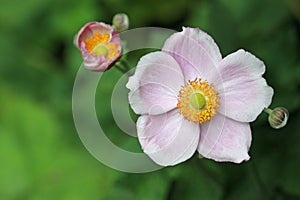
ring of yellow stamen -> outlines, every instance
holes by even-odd
[[[179,112],[183,115],[186,120],[192,121],[196,123],[202,123],[209,120],[216,114],[216,110],[219,105],[218,101],[219,97],[212,84],[202,80],[200,78],[196,78],[196,79],[192,81],[188,81],[188,83],[183,86],[179,92],[178,99],[177,108],[179,108]]]
[[[92,54],[96,56],[100,56],[101,55],[108,59],[112,59],[116,58],[119,54],[120,52],[118,48],[118,44],[110,42],[110,35],[108,34],[100,34],[99,32],[95,32],[92,37],[85,39],[85,48]]]

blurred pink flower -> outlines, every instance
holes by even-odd
[[[95,71],[100,71],[102,72],[107,70],[112,67],[115,62],[118,61],[121,56],[122,52],[122,46],[121,41],[117,32],[113,27],[104,23],[100,22],[90,22],[83,26],[75,38],[75,42],[76,46],[80,49],[84,62],[84,66],[88,69]]]
[[[273,94],[273,89],[269,87],[262,76],[265,71],[265,64],[253,55],[243,50],[239,50],[223,58],[218,47],[210,36],[199,29],[193,28],[183,28],[182,32],[175,33],[167,39],[161,51],[150,53],[142,57],[137,65],[135,74],[130,78],[126,86],[129,90],[129,101],[132,108],[137,114],[141,114],[137,122],[137,128],[138,138],[143,150],[153,161],[162,166],[174,165],[189,159],[197,150],[201,156],[218,161],[224,161],[238,163],[249,160],[248,150],[251,144],[251,132],[249,122],[254,121],[264,108],[270,105]]]

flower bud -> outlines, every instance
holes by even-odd
[[[127,30],[129,26],[129,20],[127,15],[123,13],[118,13],[120,14],[116,14],[113,18],[113,19],[112,23],[114,28],[119,32],[121,32]]]
[[[75,38],[75,44],[78,48],[81,51],[84,65],[84,67],[90,70],[95,71],[103,72],[109,69],[121,58],[122,54],[122,43],[118,33],[111,25],[106,24],[102,22],[89,22],[81,28],[79,32]]]
[[[289,115],[289,114],[288,110],[283,107],[278,107],[272,110],[270,109],[265,109],[265,110],[269,115],[268,120],[272,128],[277,129],[284,127],[287,123]]]

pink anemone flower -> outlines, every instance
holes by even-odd
[[[197,151],[201,156],[221,162],[230,162],[239,163],[250,159],[248,153],[251,143],[251,131],[249,123],[255,120],[265,107],[270,105],[273,94],[273,89],[267,85],[266,81],[262,76],[265,71],[265,64],[253,55],[243,50],[239,50],[223,58],[218,47],[209,35],[197,28],[183,28],[182,32],[175,33],[167,39],[161,51],[150,53],[142,57],[137,65],[135,73],[129,80],[126,86],[129,90],[129,101],[134,112],[141,115],[138,119],[137,124],[138,139],[144,152],[155,162],[162,166],[172,166],[187,160]]]
[[[121,56],[122,52],[122,46],[120,38],[116,30],[111,26],[101,22],[90,22],[83,26],[75,38],[75,44],[81,51],[84,62],[84,66],[88,69],[95,71],[100,71],[102,72],[107,70],[112,67],[115,62],[118,61]]]

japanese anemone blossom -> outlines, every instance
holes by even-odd
[[[75,43],[77,47],[81,50],[84,62],[84,66],[88,69],[95,71],[100,71],[102,72],[107,70],[112,67],[115,62],[118,61],[121,56],[122,52],[122,46],[121,41],[117,32],[113,27],[104,23],[100,22],[90,22],[83,26],[75,38]]]
[[[135,73],[129,80],[126,86],[129,90],[129,101],[134,112],[141,115],[138,119],[137,124],[138,139],[145,153],[156,163],[163,166],[175,165],[188,159],[197,151],[204,157],[218,161],[223,161],[239,163],[250,159],[248,152],[251,142],[251,132],[249,122],[254,121],[264,108],[270,105],[273,94],[273,89],[267,85],[266,81],[262,76],[265,71],[265,64],[253,55],[243,50],[239,50],[223,58],[218,47],[209,35],[197,28],[183,28],[182,32],[175,33],[167,39],[161,51],[150,53],[142,57],[137,65]]]

